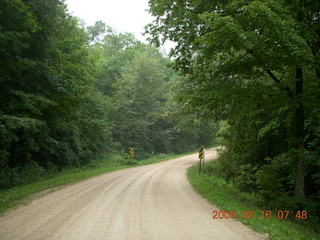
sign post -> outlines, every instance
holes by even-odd
[[[203,161],[203,166],[204,164],[204,149],[202,146],[199,150],[199,155],[198,155],[200,163],[199,164],[199,175],[201,172],[201,165],[202,165],[201,161]]]

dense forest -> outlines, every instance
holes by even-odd
[[[241,191],[254,192],[264,197],[264,206],[279,209],[306,209],[315,216],[320,213],[320,2],[312,0],[249,0],[216,0],[212,1],[202,0],[149,0],[150,12],[157,18],[146,28],[153,43],[158,45],[167,40],[176,41],[176,46],[170,54],[175,60],[174,68],[183,74],[184,78],[180,85],[180,100],[187,110],[196,112],[205,119],[211,119],[219,121],[218,142],[226,148],[218,160],[207,169],[208,173],[218,175],[237,186]]]
[[[183,112],[175,100],[175,92],[182,78],[170,66],[172,62],[160,53],[158,49],[139,41],[130,33],[118,33],[99,20],[94,26],[87,27],[68,12],[63,0],[0,0],[0,59],[1,65],[0,78],[1,84],[0,109],[0,189],[27,182],[52,172],[58,172],[68,167],[77,167],[88,164],[95,156],[105,153],[125,154],[129,146],[134,148],[138,159],[161,153],[178,153],[194,150],[197,146],[211,144],[214,126],[207,121],[200,121],[195,113],[188,114]]]

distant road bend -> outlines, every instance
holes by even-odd
[[[0,220],[0,240],[27,239],[52,240],[56,239],[65,240],[98,240],[102,239],[119,240],[210,240],[259,240],[264,238],[239,222],[232,220],[211,220],[211,212],[215,207],[211,205],[194,191],[186,178],[186,169],[197,162],[197,156],[194,154],[163,162],[109,173],[70,185],[43,197],[35,200],[30,204],[8,212]],[[216,151],[212,149],[207,151],[207,157],[213,159],[216,155]]]

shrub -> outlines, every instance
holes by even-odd
[[[236,176],[234,177],[233,182],[234,186],[243,191],[251,191],[255,189],[256,189],[256,173],[258,168],[252,164],[245,164],[241,165],[238,171]]]
[[[256,179],[256,183],[258,188],[259,193],[267,199],[271,199],[278,195],[282,192],[282,186],[280,180],[280,176],[278,172],[275,170],[273,165],[264,165],[258,170],[257,171],[255,175]]]

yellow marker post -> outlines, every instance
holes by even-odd
[[[201,162],[202,160],[204,165],[204,149],[202,146],[199,150],[199,154],[198,155],[200,163],[199,164],[199,175],[201,172]]]
[[[128,153],[130,157],[130,158],[134,159],[135,157],[135,152],[133,148],[131,147],[128,148]]]

